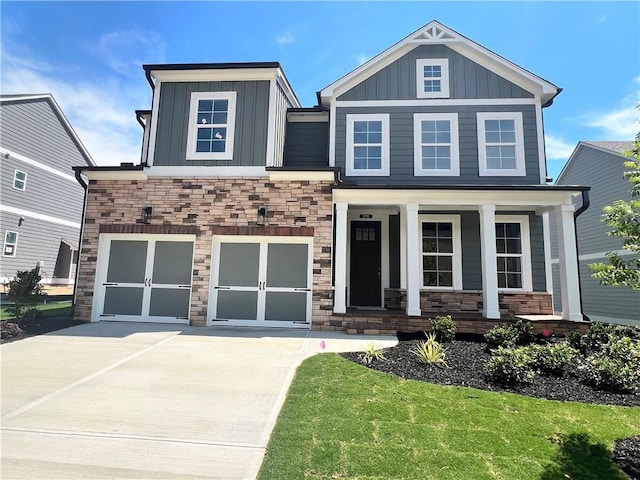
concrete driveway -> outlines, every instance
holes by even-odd
[[[374,340],[382,346],[394,345],[395,337],[364,337],[302,330],[276,329],[203,328],[163,325],[103,322],[83,325],[3,345],[0,349],[2,376],[2,479],[114,479],[253,479],[257,474],[273,427],[296,368],[303,359],[318,352],[358,350],[367,342]]]

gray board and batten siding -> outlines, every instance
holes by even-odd
[[[452,184],[531,185],[540,184],[540,173],[535,105],[439,106],[426,106],[353,107],[340,107],[336,109],[336,134],[335,165],[345,170],[346,156],[346,114],[357,114],[389,113],[390,167],[390,176],[349,176],[347,181],[359,184],[413,185],[444,184]],[[526,176],[479,176],[477,112],[515,112],[522,112],[526,172]],[[459,137],[460,176],[414,176],[414,113],[458,113]]]
[[[462,211],[458,212],[446,211],[432,211],[420,210],[420,214],[431,214],[436,215],[440,214],[459,215],[460,219],[462,256],[462,282],[464,290],[482,290],[482,276],[480,228],[479,224],[480,220],[478,212]],[[531,212],[505,212],[497,211],[495,215],[527,215],[529,219],[531,258],[532,288],[537,292],[547,292],[546,280],[545,257],[543,234],[543,224],[542,217]],[[400,239],[399,216],[390,214],[389,243],[390,288],[399,288],[400,272]]]
[[[416,71],[416,59],[436,59],[445,58],[449,59],[450,99],[511,98],[534,98],[533,94],[481,66],[444,45],[421,45],[338,97],[338,101],[391,100],[412,100],[417,98]]]
[[[153,166],[265,166],[267,142],[270,82],[265,81],[222,81],[200,82],[169,82],[161,84],[155,150]],[[233,160],[186,160],[186,156],[190,101],[192,92],[237,92]]]
[[[0,146],[30,159],[49,166],[69,175],[73,175],[71,167],[81,165],[90,165],[73,138],[73,134],[66,127],[64,123],[47,98],[29,99],[17,99],[4,99],[0,104],[0,116],[2,120],[0,127]]]
[[[329,124],[326,122],[288,122],[286,128],[284,159],[284,165],[287,167],[328,167],[329,133]]]

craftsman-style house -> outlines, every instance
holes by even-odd
[[[318,106],[302,108],[279,63],[144,65],[153,94],[152,110],[137,112],[145,133],[141,165],[77,168],[89,178],[76,311],[78,319],[239,325],[294,326],[317,329],[380,332],[421,328],[426,317],[448,312],[461,319],[497,319],[506,314],[552,315],[549,211],[557,214],[563,320],[581,321],[574,222],[574,197],[582,203],[587,187],[547,185],[542,111],[551,104],[561,89],[435,21],[423,27],[317,93]]]

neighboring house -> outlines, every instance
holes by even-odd
[[[95,166],[94,162],[67,120],[51,94],[34,95],[0,95],[0,151],[1,173],[0,202],[0,220],[3,245],[0,270],[0,280],[4,283],[13,278],[19,270],[30,270],[39,265],[43,283],[74,284],[83,211],[84,193],[73,173],[72,166]]]
[[[633,325],[640,325],[640,292],[623,287],[600,285],[599,281],[593,278],[589,268],[590,264],[600,262],[608,263],[606,252],[616,252],[624,258],[631,258],[632,252],[622,249],[623,240],[618,237],[606,235],[610,228],[606,223],[601,222],[604,207],[613,203],[617,200],[631,200],[631,183],[623,177],[623,173],[628,170],[624,165],[626,158],[622,153],[633,149],[634,143],[630,141],[581,141],[576,147],[556,181],[556,185],[566,185],[587,184],[591,186],[589,209],[576,219],[583,308],[584,312],[592,321],[597,321]],[[561,286],[559,280],[558,252],[556,242],[552,241],[552,253],[554,296],[554,310],[561,311]]]
[[[563,319],[581,321],[572,202],[589,188],[547,185],[542,112],[561,90],[434,20],[322,90],[316,107],[302,108],[278,63],[144,65],[153,93],[152,110],[137,112],[145,131],[141,166],[77,168],[90,178],[76,307],[77,319],[96,321],[105,319],[185,323],[202,326],[215,324],[285,326],[372,333],[424,329],[427,317],[451,312],[465,329],[480,330],[505,314],[552,314],[548,212],[560,211],[563,279],[571,287],[564,292]]]

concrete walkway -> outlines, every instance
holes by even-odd
[[[257,474],[271,433],[296,368],[303,359],[319,352],[359,350],[370,340],[383,347],[397,343],[395,337],[366,337],[291,329],[203,328],[163,325],[103,322],[83,325],[3,345],[0,349],[2,376],[2,441],[1,478],[6,479],[192,479],[253,479]]]

